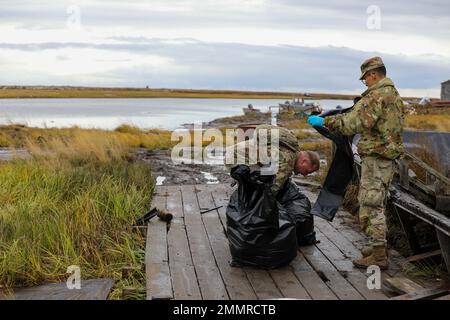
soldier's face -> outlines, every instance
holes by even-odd
[[[368,73],[364,76],[363,83],[368,87],[369,87],[376,83],[378,80],[377,74],[374,72],[366,72]]]

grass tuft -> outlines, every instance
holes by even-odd
[[[138,267],[142,264],[144,239],[131,229],[135,219],[149,209],[154,182],[149,164],[128,160],[131,149],[140,143],[140,139],[148,139],[151,134],[158,136],[160,132],[130,133],[110,132],[98,130],[66,129],[36,129],[17,127],[0,131],[9,141],[27,148],[33,154],[29,158],[0,163],[0,249],[0,286],[29,286],[47,282],[65,281],[67,266],[80,265],[82,278],[112,277],[118,282],[111,298],[119,298],[120,288],[140,279],[120,280],[121,269],[126,266]],[[151,145],[159,145],[153,141]]]

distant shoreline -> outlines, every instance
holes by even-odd
[[[60,98],[165,98],[193,98],[216,99],[285,99],[302,98],[306,100],[319,100],[323,99],[332,100],[352,100],[358,95],[354,94],[320,93],[289,92],[222,90],[182,89],[148,88],[119,88],[85,87],[59,86],[0,86],[0,99]],[[421,99],[416,97],[404,97],[404,99],[409,100]]]

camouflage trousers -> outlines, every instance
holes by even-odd
[[[382,158],[368,157],[362,158],[361,175],[360,188],[358,198],[360,206],[359,213],[360,224],[362,229],[371,239],[371,245],[386,245],[386,234],[387,228],[386,224],[385,209],[386,201],[389,188],[394,172],[394,161]]]

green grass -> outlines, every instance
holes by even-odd
[[[149,164],[134,161],[130,156],[132,146],[127,139],[116,139],[119,133],[72,129],[71,135],[49,135],[43,140],[31,138],[34,129],[26,133],[21,132],[25,145],[32,153],[32,158],[0,163],[0,286],[29,286],[43,283],[64,281],[67,277],[66,270],[69,265],[81,266],[82,279],[105,277],[113,277],[117,282],[110,298],[117,299],[123,286],[141,287],[145,276],[139,271],[131,279],[121,279],[121,271],[124,266],[139,267],[143,264],[145,242],[142,236],[132,229],[133,222],[150,207],[154,181]]]
[[[47,281],[57,281],[64,278],[67,266],[74,264],[82,266],[82,275],[90,277],[114,276],[114,272],[119,265],[130,265],[137,264],[139,260],[134,251],[138,247],[139,237],[132,234],[131,229],[134,219],[143,213],[149,206],[152,189],[152,177],[148,165],[128,162],[71,164],[63,162],[50,164],[26,160],[22,160],[0,165],[0,201],[1,205],[0,242],[1,251],[0,260],[0,279],[2,284],[11,285],[32,285]]]

